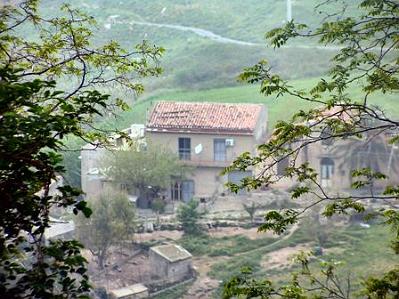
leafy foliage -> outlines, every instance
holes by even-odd
[[[96,144],[107,141],[106,132],[93,130],[93,120],[105,113],[127,108],[125,103],[97,91],[98,86],[121,85],[138,92],[142,90],[141,84],[131,82],[133,78],[158,74],[160,70],[156,62],[163,50],[143,43],[133,51],[126,51],[113,41],[95,48],[91,44],[93,19],[67,5],[63,6],[63,16],[42,18],[38,12],[38,0],[24,0],[13,6],[1,5],[0,10],[0,190],[1,197],[0,226],[0,298],[87,298],[90,290],[89,279],[86,272],[86,261],[80,254],[81,245],[76,241],[45,241],[44,232],[50,225],[50,213],[52,208],[71,209],[76,215],[80,212],[87,218],[92,212],[85,201],[78,201],[81,191],[66,184],[61,186],[60,177],[64,171],[61,154],[66,136],[73,136],[89,142],[97,140]],[[67,90],[59,91],[55,80],[68,79],[72,84]],[[24,38],[22,34],[28,27],[35,36],[41,37],[36,41]]]
[[[0,144],[0,191],[2,195],[0,251],[0,262],[3,282],[0,288],[0,296],[9,298],[30,296],[44,298],[59,294],[59,298],[69,298],[89,290],[88,278],[84,270],[86,262],[80,255],[80,244],[72,241],[58,241],[44,247],[44,231],[49,225],[49,207],[65,207],[72,206],[76,212],[80,211],[89,217],[91,212],[84,203],[76,201],[80,191],[66,185],[58,188],[59,195],[50,194],[50,189],[57,179],[57,174],[63,171],[60,155],[55,152],[62,144],[58,136],[76,132],[79,126],[80,113],[84,111],[78,102],[71,110],[60,104],[63,100],[58,92],[53,90],[55,82],[37,80],[22,82],[18,71],[2,68],[0,72],[0,102],[1,118],[0,131],[2,138]],[[94,100],[100,102],[107,100],[95,92],[79,97],[83,106]],[[70,273],[76,273],[80,278],[70,279]],[[56,111],[49,112],[58,104]]]
[[[79,217],[77,234],[80,241],[90,250],[93,255],[97,257],[98,266],[103,269],[106,262],[107,256],[111,247],[125,240],[131,240],[134,233],[136,224],[135,209],[125,194],[111,190],[107,190],[97,199],[91,199],[90,201],[93,214],[90,218]]]
[[[164,213],[166,205],[166,202],[163,200],[159,198],[158,198],[154,200],[151,207],[153,211],[154,211],[158,214]]]
[[[343,284],[335,273],[337,267],[341,264],[335,261],[330,262],[320,261],[320,271],[314,273],[309,267],[311,255],[303,253],[296,255],[296,261],[300,266],[300,270],[292,273],[289,283],[279,286],[275,286],[268,280],[256,280],[250,277],[253,273],[251,269],[247,268],[243,269],[241,274],[234,277],[226,284],[223,298],[232,298],[233,296],[242,295],[243,298],[269,298],[273,297],[290,298],[350,298],[351,290],[350,280],[346,280]]]
[[[145,149],[138,146],[132,146],[127,149],[122,149],[109,153],[104,163],[108,170],[107,175],[117,183],[126,185],[130,188],[139,190],[140,197],[144,197],[147,195],[158,196],[159,192],[164,190],[170,186],[173,180],[183,178],[188,170],[186,166],[182,165],[175,154],[165,148],[156,147],[152,144],[148,144]]]
[[[190,235],[199,235],[203,234],[201,226],[199,222],[201,215],[198,211],[199,202],[193,199],[187,203],[179,206],[177,213],[177,219],[180,223],[185,234]]]
[[[265,221],[259,230],[272,230],[277,233],[282,233],[291,225],[306,215],[308,210],[313,206],[322,205],[324,209],[323,215],[328,217],[353,212],[364,212],[368,200],[380,200],[384,205],[391,204],[398,199],[397,188],[388,183],[388,174],[382,173],[371,165],[373,161],[366,161],[365,166],[352,167],[352,187],[357,190],[366,187],[369,192],[361,195],[337,195],[323,187],[316,172],[307,162],[299,164],[298,157],[308,147],[318,143],[330,144],[334,141],[352,141],[354,152],[360,141],[371,144],[376,136],[382,141],[378,144],[397,142],[399,124],[388,116],[379,108],[370,104],[369,99],[371,94],[379,92],[397,95],[399,89],[398,42],[398,19],[399,5],[396,1],[384,0],[364,0],[359,2],[360,15],[344,16],[328,12],[328,16],[319,28],[313,29],[304,24],[297,24],[293,21],[289,22],[283,27],[268,32],[267,37],[275,48],[280,48],[293,38],[318,38],[320,43],[337,47],[338,53],[332,58],[332,66],[327,77],[322,79],[310,90],[297,90],[279,75],[274,74],[266,61],[262,61],[252,67],[245,69],[239,79],[252,83],[260,83],[260,90],[264,95],[289,96],[315,105],[313,109],[297,111],[289,121],[278,122],[269,141],[259,147],[256,156],[244,153],[226,171],[244,170],[250,167],[262,167],[262,172],[256,177],[243,180],[241,184],[230,186],[233,191],[243,188],[254,188],[273,185],[283,178],[295,180],[299,183],[292,191],[292,199],[306,195],[314,200],[305,209],[289,209],[281,211],[271,211],[266,214]],[[335,275],[335,264],[326,264],[321,272],[324,282],[319,280],[319,276],[312,274],[308,266],[308,259],[302,256],[299,260],[302,265],[301,275],[307,277],[307,284],[303,284],[295,273],[290,284],[282,288],[274,287],[271,282],[254,280],[249,276],[250,271],[245,271],[243,276],[235,277],[225,285],[224,293],[226,298],[240,295],[246,298],[260,297],[267,298],[274,296],[293,298],[301,298],[315,296],[319,298],[347,298],[352,295],[350,288],[345,289],[340,283],[341,279]],[[371,298],[384,298],[390,296],[397,296],[397,273],[395,269],[380,277],[366,279],[364,293]],[[381,215],[396,233],[392,248],[397,248],[397,212],[393,210],[386,211],[383,209],[375,211],[375,215]],[[273,169],[281,160],[290,158],[290,164],[283,176],[274,176]],[[349,96],[349,90],[356,84],[361,84],[363,92],[362,97],[354,98]],[[384,192],[378,194],[373,188],[376,181],[386,180]],[[328,0],[322,2],[317,8],[336,1]]]

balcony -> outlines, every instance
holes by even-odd
[[[186,165],[187,165],[195,167],[211,167],[224,168],[228,166],[232,163],[233,160],[224,161],[204,160],[197,159],[193,159],[191,160],[180,160]]]

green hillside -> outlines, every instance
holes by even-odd
[[[109,126],[116,126],[121,129],[132,123],[141,123],[145,122],[147,114],[155,102],[162,101],[184,101],[203,102],[207,101],[212,102],[243,103],[259,103],[264,104],[268,107],[269,124],[269,128],[273,127],[277,121],[287,119],[300,109],[308,109],[313,105],[308,102],[287,96],[279,98],[272,96],[266,97],[259,93],[259,86],[253,85],[240,85],[242,86],[209,89],[205,90],[172,90],[160,91],[152,95],[147,93],[133,105],[131,111],[125,112],[116,119],[113,118],[107,121]],[[395,95],[387,94],[375,94],[370,97],[370,103],[384,109],[388,115],[392,115],[394,118],[399,117],[399,107],[397,104],[397,99]],[[298,89],[309,89],[317,82],[317,78],[311,78],[309,79],[295,80],[290,83]],[[355,85],[350,89],[350,93],[353,98],[361,100],[362,96],[361,86]]]
[[[41,10],[43,14],[54,15],[59,13],[58,7],[65,1],[95,17],[99,27],[94,32],[94,43],[101,43],[114,39],[124,46],[131,48],[144,39],[167,49],[160,65],[165,69],[163,75],[158,78],[148,78],[144,80],[146,92],[135,101],[135,96],[121,89],[101,90],[122,98],[133,104],[131,111],[122,114],[116,118],[109,118],[101,125],[110,128],[124,128],[133,123],[144,123],[147,112],[155,102],[160,100],[175,101],[253,102],[266,104],[269,111],[269,128],[273,127],[277,120],[289,118],[297,109],[308,109],[311,104],[286,97],[277,99],[261,95],[257,86],[242,85],[235,80],[244,67],[250,66],[262,59],[267,59],[274,71],[289,79],[293,79],[297,88],[306,88],[313,84],[317,78],[325,73],[329,65],[329,60],[334,54],[335,50],[314,48],[315,41],[309,41],[298,40],[284,48],[275,50],[267,46],[264,37],[265,32],[283,24],[286,17],[285,0],[250,0],[246,1],[230,0],[153,0],[149,1],[135,0],[108,1],[104,0],[42,0]],[[326,16],[313,9],[318,0],[297,0],[293,2],[293,16],[295,20],[315,26]],[[393,96],[374,97],[373,100],[399,116],[398,108],[393,105]],[[324,10],[331,14],[337,11],[340,4],[332,0],[328,6],[323,6]],[[347,9],[348,14],[355,12],[357,0]],[[358,85],[350,91],[355,95],[361,93]]]
[[[58,7],[62,2],[66,2],[94,16],[99,25],[95,37],[96,42],[103,42],[112,39],[117,41],[127,48],[144,40],[148,40],[167,49],[162,61],[165,72],[161,78],[146,80],[147,89],[152,90],[163,88],[206,88],[236,85],[235,76],[245,67],[253,64],[261,59],[266,58],[274,69],[288,78],[296,78],[313,77],[325,72],[333,51],[310,48],[315,44],[304,44],[299,40],[286,49],[276,51],[267,47],[264,37],[265,32],[283,24],[286,17],[286,0],[251,0],[243,2],[236,0],[210,0],[196,1],[190,0],[112,1],[44,0],[42,6],[43,14],[58,14]],[[309,23],[313,25],[319,24],[324,15],[314,10],[316,1],[293,0],[293,16],[296,21]],[[197,34],[191,30],[145,25],[143,21],[160,25],[187,26],[209,31],[222,37],[237,40],[238,43],[217,41]],[[324,6],[323,10],[331,12],[336,11],[339,5],[334,2],[328,6]],[[247,45],[239,42],[250,42],[255,44]],[[348,11],[354,11],[351,6]]]
[[[97,19],[100,24],[106,23],[109,16],[118,16],[121,21],[143,21],[166,24],[177,24],[205,29],[230,38],[262,43],[264,32],[284,23],[286,18],[286,0],[248,0],[244,2],[239,0],[203,0],[199,1],[191,0],[153,0],[149,1],[135,0],[110,1],[106,0],[87,1],[69,0],[47,0],[43,2],[43,9],[56,9],[55,3],[61,3],[66,2],[87,11]],[[333,0],[329,5],[325,5],[319,9],[314,9],[320,1],[316,0],[297,0],[292,2],[292,16],[295,21],[307,23],[313,25],[317,25],[325,15],[318,11],[330,12],[338,10],[341,5]],[[357,1],[353,1],[347,9],[347,13],[351,13],[355,10]],[[168,40],[173,39],[175,36],[169,36]],[[48,6],[48,1],[53,4]]]

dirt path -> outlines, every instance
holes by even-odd
[[[280,238],[274,242],[267,245],[247,251],[243,252],[241,252],[235,255],[236,256],[242,255],[254,252],[261,250],[265,250],[266,249],[282,242],[286,240],[291,237],[294,232],[299,228],[299,223],[295,223],[289,231],[288,234],[284,235]]]
[[[239,256],[260,250],[264,250],[269,247],[274,246],[291,237],[294,232],[298,229],[299,225],[295,224],[290,230],[289,233],[283,236],[274,242],[266,246],[239,253],[231,257],[204,257],[194,258],[193,264],[199,274],[199,275],[193,284],[189,289],[183,298],[186,299],[200,298],[202,299],[211,298],[214,291],[219,285],[219,281],[216,280],[209,277],[208,274],[214,264],[224,261],[228,262],[228,260],[235,256]],[[257,229],[255,228],[250,230],[245,230],[245,232],[240,230],[236,230],[237,234],[242,234],[251,239],[251,234],[248,234],[248,231],[252,231],[252,234],[256,233],[255,237],[258,237],[259,235],[264,236],[263,233],[257,233]],[[287,251],[283,252],[278,250],[268,254],[274,256],[277,251],[277,259],[282,260],[289,255]]]
[[[303,251],[309,251],[311,248],[309,244],[300,244],[293,247],[285,247],[267,254],[263,256],[262,260],[260,264],[262,268],[272,269],[279,268],[283,268],[292,265],[292,259],[298,252]]]
[[[137,24],[136,25],[148,26],[162,28],[166,28],[174,30],[191,32],[201,37],[209,39],[219,43],[224,43],[233,44],[253,47],[255,46],[260,47],[265,47],[265,43],[257,43],[240,40],[226,37],[219,35],[209,30],[204,29],[196,27],[185,26],[176,24],[158,23],[149,22],[141,21],[134,21],[134,20],[127,23],[131,25]],[[329,46],[307,45],[285,45],[281,48],[287,48],[310,49],[318,49],[323,50],[334,51],[342,49],[342,47],[336,46]]]
[[[243,228],[239,227],[222,227],[224,228],[210,229],[208,232],[209,236],[216,238],[219,238],[227,236],[233,236],[242,235],[252,240],[253,240],[266,237],[277,237],[270,232],[266,233],[262,232],[258,232],[258,228],[256,227],[248,229]]]
[[[183,299],[204,298],[209,298],[215,289],[217,289],[219,285],[219,281],[216,280],[209,277],[208,274],[214,264],[223,260],[228,260],[228,258],[226,257],[211,258],[207,257],[202,257],[200,258],[195,258],[193,261],[193,265],[198,273],[198,276],[193,284],[184,296]]]

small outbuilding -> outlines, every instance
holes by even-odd
[[[180,246],[173,244],[166,244],[168,245],[163,245],[151,247],[149,251],[149,260],[151,265],[153,277],[157,279],[162,280],[166,283],[176,283],[187,279],[193,276],[192,256],[187,250]]]
[[[146,287],[142,284],[138,283],[133,285],[118,289],[110,291],[108,296],[112,299],[135,299],[148,298],[149,296],[148,288]]]

